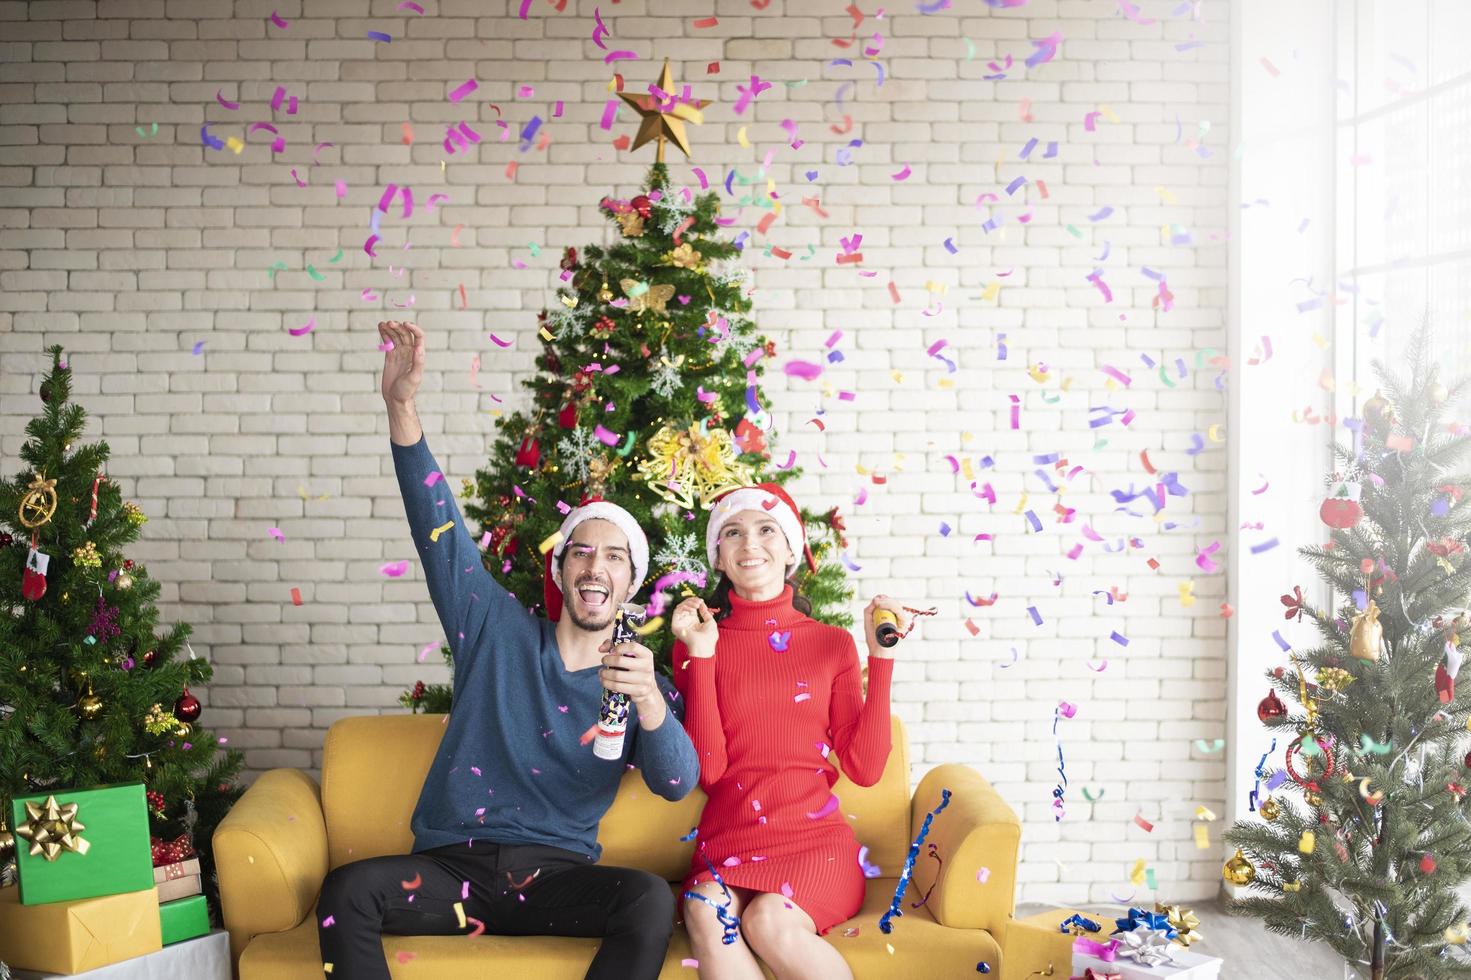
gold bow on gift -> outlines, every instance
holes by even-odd
[[[1199,921],[1193,910],[1182,906],[1156,903],[1155,912],[1166,915],[1169,926],[1176,930],[1176,935],[1172,941],[1188,948],[1192,942],[1200,941],[1204,938],[1195,930],[1199,925]]]
[[[751,483],[753,479],[750,468],[739,462],[730,432],[722,428],[711,428],[702,434],[699,425],[693,424],[683,431],[667,425],[650,438],[648,444],[649,457],[639,464],[639,474],[653,492],[661,497],[686,509],[693,509],[697,502],[707,507],[713,498],[722,491]]]
[[[91,845],[79,835],[86,827],[76,819],[78,805],[74,803],[59,806],[54,796],[48,796],[44,804],[25,802],[28,820],[16,828],[15,835],[31,841],[30,856],[43,855],[47,861],[54,861],[64,849],[84,856]]]

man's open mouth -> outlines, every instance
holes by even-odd
[[[591,608],[600,608],[606,606],[609,601],[609,592],[606,587],[593,583],[588,583],[578,586],[577,593],[583,604]]]

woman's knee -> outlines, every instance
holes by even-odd
[[[724,927],[716,910],[706,901],[699,898],[685,897],[682,901],[682,910],[683,920],[687,931],[693,940],[718,942],[724,934]],[[720,887],[710,881],[694,887],[691,891],[719,904],[725,904],[725,898]]]
[[[785,951],[807,931],[800,919],[792,910],[785,908],[782,896],[764,892],[752,899],[741,916],[741,931],[748,944],[765,959]]]

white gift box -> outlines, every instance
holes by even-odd
[[[1175,945],[1172,962],[1147,967],[1134,960],[1121,956],[1111,962],[1074,950],[1072,964],[1072,977],[1082,977],[1088,967],[1105,976],[1115,974],[1126,980],[1213,980],[1217,980],[1222,962],[1220,958],[1206,956]]]

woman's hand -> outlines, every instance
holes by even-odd
[[[908,632],[913,618],[904,610],[902,602],[883,595],[874,596],[864,611],[865,635],[870,656],[888,659],[892,659],[894,647],[885,648],[878,643],[876,635],[874,615],[876,610],[884,609],[894,614],[897,621],[896,626],[901,634]]]
[[[674,610],[671,617],[671,628],[676,638],[684,644],[692,657],[702,659],[714,656],[718,637],[718,626],[712,614],[701,598],[691,596],[682,601]]]
[[[384,399],[387,403],[405,405],[413,402],[423,376],[425,357],[424,331],[413,322],[383,321],[377,325],[384,342],[394,345],[386,352],[381,386]]]

